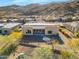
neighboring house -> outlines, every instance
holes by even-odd
[[[4,23],[1,23],[0,26],[1,29],[4,25]]]
[[[4,25],[2,22],[0,25],[0,35],[2,32],[2,28]]]
[[[79,33],[79,22],[77,21],[73,22],[68,22],[64,24],[65,28],[72,32],[73,33]]]
[[[20,27],[20,23],[6,23],[8,24],[3,24],[5,25],[0,28],[0,33],[3,34],[9,34],[15,30]]]

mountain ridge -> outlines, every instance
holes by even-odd
[[[58,3],[54,4],[56,3],[42,4],[32,4],[24,6],[14,5],[8,6],[0,7],[0,16],[6,15],[10,15],[14,14],[19,15],[17,14],[22,15],[43,15],[50,14],[63,15],[61,16],[68,15],[73,15],[77,13],[79,13],[78,9],[79,11],[79,1],[73,1],[75,2],[62,3]]]

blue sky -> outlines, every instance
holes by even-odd
[[[16,4],[17,5],[24,5],[36,3],[44,3],[57,2],[64,2],[68,0],[0,0],[0,6],[12,5]]]

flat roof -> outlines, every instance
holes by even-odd
[[[45,29],[45,26],[34,26],[31,28],[36,29]]]
[[[25,26],[37,26],[35,25],[40,26],[44,25],[42,26],[54,25],[58,25],[62,26],[64,24],[56,22],[52,23],[44,22],[32,22],[34,23],[28,22],[30,23],[26,23]]]
[[[7,24],[2,27],[5,28],[12,28],[16,26],[20,25],[20,23],[7,23]]]

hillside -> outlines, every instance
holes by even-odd
[[[67,15],[74,15],[79,14],[79,1],[73,1],[75,2],[70,2],[66,3],[68,2],[64,3],[56,3],[42,4],[32,4],[24,6],[13,5],[9,6],[0,7],[0,16],[3,16],[8,15],[6,16],[13,15],[11,16],[20,15],[38,15],[45,14],[49,14],[62,15],[62,16]]]

